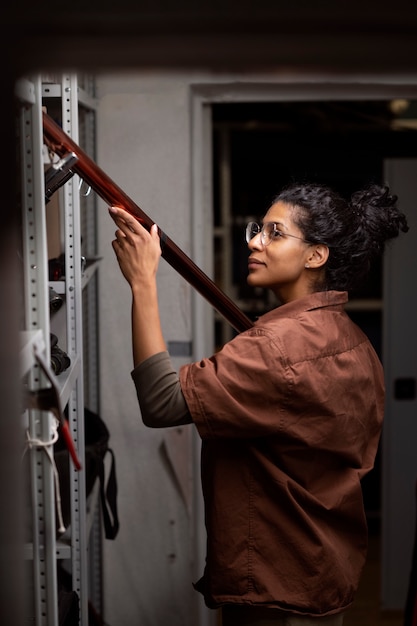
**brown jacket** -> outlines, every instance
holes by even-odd
[[[261,317],[251,329],[240,334],[214,356],[180,368],[180,382],[189,410],[202,438],[202,475],[208,543],[205,573],[197,588],[203,592],[208,606],[215,607],[226,603],[259,604],[301,614],[319,616],[343,611],[352,603],[366,555],[367,533],[360,480],[373,466],[382,425],[384,402],[383,367],[367,338],[342,309],[348,294],[334,291],[317,293],[282,306]]]

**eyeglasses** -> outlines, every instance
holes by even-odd
[[[311,245],[311,242],[300,237],[283,232],[277,229],[277,222],[267,222],[262,225],[255,222],[249,222],[246,227],[246,242],[249,243],[254,237],[260,233],[261,244],[265,246],[269,245],[274,240],[281,238],[291,237],[302,241]]]

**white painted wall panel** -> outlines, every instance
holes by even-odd
[[[101,205],[99,220],[102,263],[100,274],[101,368],[102,412],[111,432],[111,444],[115,451],[119,486],[120,531],[115,541],[105,540],[104,565],[105,609],[106,623],[127,626],[158,626],[162,624],[173,626],[195,626],[194,612],[199,596],[194,590],[194,534],[192,514],[176,479],[175,464],[178,453],[187,459],[191,495],[194,446],[191,426],[175,432],[148,429],[141,422],[136,396],[130,376],[131,366],[130,291],[120,272],[111,245],[115,229],[105,206]],[[190,244],[190,116],[187,85],[172,79],[160,80],[123,76],[98,78],[98,164],[188,255]],[[190,342],[191,338],[190,287],[162,258],[158,278],[163,327],[166,341]],[[184,481],[184,465],[177,469]],[[178,368],[182,361],[179,356],[173,361]]]

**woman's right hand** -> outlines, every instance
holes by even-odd
[[[149,231],[139,223],[137,219],[120,207],[109,207],[109,213],[118,228],[115,233],[115,238],[112,242],[112,246],[115,252],[122,273],[132,289],[137,286],[143,289],[155,280],[161,254],[160,240],[157,225],[153,224]]]

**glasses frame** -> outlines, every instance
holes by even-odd
[[[279,222],[275,222],[269,221],[261,225],[256,222],[252,221],[247,223],[245,230],[245,234],[246,242],[248,243],[255,237],[259,234],[261,235],[261,244],[265,247],[269,245],[273,240],[270,234],[268,240],[265,231],[265,227],[272,224],[273,226],[273,233],[277,233],[279,236],[277,239],[288,237],[300,240],[312,246],[313,242],[307,240],[301,237],[293,235],[289,233],[283,232],[277,229]],[[257,231],[254,235],[250,236],[254,228],[256,225]]]

